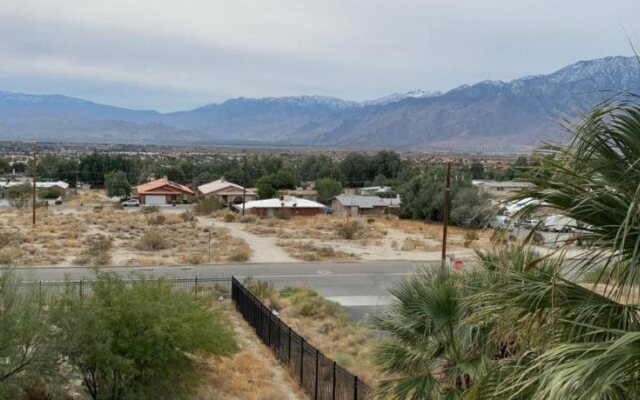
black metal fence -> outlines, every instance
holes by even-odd
[[[89,295],[93,292],[95,284],[95,280],[69,280],[65,281],[31,281],[19,283],[18,291],[21,295],[32,299],[36,299],[40,304],[48,304],[64,297],[79,298],[83,298]],[[194,299],[210,299],[214,300],[221,297],[225,299],[229,298],[231,279],[230,277],[211,277],[203,278],[195,277],[193,278],[154,278],[148,279],[169,285],[174,290],[189,293],[193,295]],[[125,284],[132,285],[140,279],[124,279]]]
[[[280,361],[290,369],[304,390],[315,400],[368,400],[372,398],[371,389],[357,377],[338,365],[335,361],[327,357],[315,347],[306,342],[304,338],[295,332],[258,299],[243,285],[236,278],[232,278],[231,295],[236,307],[248,323],[255,329],[258,336],[274,353]]]

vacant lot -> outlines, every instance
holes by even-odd
[[[254,219],[244,222],[220,222],[235,229],[241,228],[263,241],[270,237],[273,246],[279,246],[286,250],[291,257],[301,260],[325,260],[329,261],[342,260],[391,260],[395,259],[414,260],[436,260],[440,257],[442,225],[406,220],[401,220],[394,217],[381,218],[349,218],[338,216],[319,215],[314,217],[297,217],[289,219]],[[453,227],[449,231],[449,253],[459,257],[471,256],[474,249],[486,246],[489,242],[489,232]]]
[[[157,265],[194,264],[223,261],[246,261],[250,256],[251,250],[245,241],[230,235],[227,229],[220,227],[205,226],[189,213],[158,211],[146,208],[138,209],[118,209],[111,207],[87,207],[79,209],[39,209],[37,213],[37,224],[35,228],[31,225],[30,210],[5,208],[0,211],[0,264],[31,265]]]

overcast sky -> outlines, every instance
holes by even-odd
[[[252,97],[317,94],[360,100],[416,89],[443,90],[486,79],[510,80],[525,75],[547,73],[578,60],[631,53],[627,35],[640,47],[639,0],[340,0],[0,0],[0,90],[34,93],[59,93],[126,107],[158,109],[164,111],[186,109],[239,96]]]

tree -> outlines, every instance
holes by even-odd
[[[101,273],[97,275],[92,296],[81,300],[70,293],[63,303],[55,310],[55,322],[62,335],[64,346],[62,351],[69,364],[80,372],[83,384],[93,399],[134,399],[143,398],[166,399],[180,398],[191,387],[198,376],[198,363],[192,354],[223,355],[232,353],[236,348],[233,333],[220,311],[211,310],[210,305],[196,303],[189,293],[174,291],[170,282],[141,279],[129,284],[114,274]]]
[[[5,172],[9,172],[10,170],[10,166],[9,162],[5,159],[1,157],[0,158],[0,173]]]
[[[374,361],[388,378],[382,380],[378,388],[382,398],[395,400],[414,399],[459,399],[488,369],[491,349],[484,346],[486,340],[481,324],[465,324],[464,319],[470,312],[463,300],[469,293],[464,276],[437,269],[424,269],[391,289],[392,302],[382,315],[373,318],[374,326],[383,333],[383,339],[374,352]]]
[[[57,377],[61,358],[57,355],[58,344],[53,330],[48,323],[47,313],[39,304],[36,298],[27,296],[19,290],[20,281],[18,277],[12,270],[4,269],[0,271],[0,361],[0,398],[21,398],[23,388],[33,384],[38,380],[45,383],[51,382]]]
[[[503,271],[499,280],[474,301],[481,306],[476,317],[497,316],[517,323],[512,330],[524,333],[517,341],[518,352],[497,367],[477,384],[470,398],[595,399],[637,399],[640,392],[640,376],[636,373],[640,361],[640,303],[637,295],[640,272],[640,225],[638,221],[640,174],[640,106],[615,101],[597,107],[573,128],[573,140],[567,144],[544,146],[536,156],[537,163],[527,173],[526,177],[535,186],[515,197],[536,199],[521,214],[533,212],[540,207],[550,207],[588,227],[576,233],[576,239],[592,243],[587,256],[569,261],[559,257],[550,268],[542,266],[549,259],[537,257],[487,257],[494,271]],[[595,286],[586,287],[563,277],[563,271],[571,268],[572,277],[592,273],[597,265],[602,269],[595,276]]]
[[[123,197],[131,195],[131,186],[129,182],[125,173],[121,171],[114,171],[116,172],[111,172],[105,175],[105,184],[108,197]]]
[[[294,173],[287,169],[266,175],[258,179],[256,186],[257,186],[258,195],[261,199],[274,198],[278,190],[289,189],[296,189],[296,181]]]
[[[486,226],[489,221],[496,215],[495,209],[492,205],[488,197],[480,192],[475,186],[467,186],[459,189],[455,194],[451,202],[450,220],[452,224],[457,225],[475,227],[481,227]]]
[[[327,203],[334,197],[342,193],[343,189],[341,183],[335,179],[326,177],[328,178],[320,178],[316,183],[316,189],[318,193],[318,200],[323,203]]]

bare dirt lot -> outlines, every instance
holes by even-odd
[[[226,228],[205,225],[188,213],[161,211],[149,212],[148,208],[123,210],[105,206],[67,209],[37,209],[37,225],[32,227],[30,210],[6,208],[0,209],[0,264],[14,264],[19,266],[40,265],[68,266],[73,265],[160,265],[197,264],[209,262],[247,261],[251,255],[251,249],[243,239],[232,236]]]
[[[440,258],[442,226],[438,224],[430,224],[418,221],[401,220],[394,217],[384,218],[348,218],[337,216],[318,215],[313,217],[298,217],[286,220],[278,219],[258,219],[243,223],[239,222],[223,223],[232,230],[242,229],[262,241],[271,240],[271,246],[278,246],[284,249],[291,258],[302,260],[328,260],[332,261],[353,260],[436,260]],[[452,226],[449,231],[449,253],[459,257],[471,257],[474,249],[488,245],[490,233],[483,231],[472,231]]]

